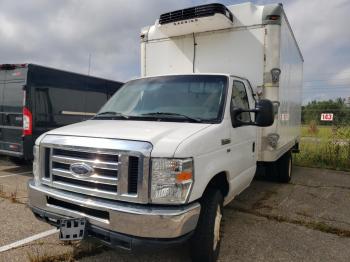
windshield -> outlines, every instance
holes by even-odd
[[[131,120],[140,119],[155,118],[159,120],[182,121],[207,122],[217,122],[221,120],[226,91],[227,81],[227,76],[209,75],[182,75],[178,76],[166,76],[156,77],[134,80],[125,84],[102,108],[96,118],[118,117],[122,119],[127,119]]]

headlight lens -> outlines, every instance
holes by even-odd
[[[33,172],[35,183],[38,184],[40,183],[39,172],[39,146],[37,145],[36,144],[33,148],[33,154],[34,158],[33,163]]]
[[[173,159],[157,158],[153,158],[152,161],[151,193],[151,197],[152,203],[167,204],[181,204],[186,203],[193,183],[193,161],[191,158],[187,159]]]

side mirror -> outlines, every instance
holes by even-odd
[[[233,127],[245,126],[249,125],[253,125],[261,127],[265,127],[270,126],[273,124],[274,120],[274,108],[273,104],[270,100],[262,99],[258,101],[257,101],[255,109],[251,110],[247,110],[239,108],[234,108],[231,113],[231,115]],[[245,113],[243,112],[254,113],[255,115],[255,122],[246,122],[242,121],[238,118],[240,114]]]
[[[270,100],[262,99],[256,103],[255,124],[256,125],[261,127],[265,127],[270,126],[274,123],[274,116],[275,116],[274,112],[274,108],[273,104]]]

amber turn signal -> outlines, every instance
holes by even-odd
[[[183,182],[189,180],[193,179],[192,178],[192,173],[190,172],[182,172],[178,174],[177,173],[176,178],[177,182]]]

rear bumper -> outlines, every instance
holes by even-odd
[[[35,137],[31,136],[26,136],[21,138],[23,142],[18,142],[0,141],[0,155],[4,155],[8,156],[15,157],[27,160],[32,160],[33,158],[33,149],[34,141]]]
[[[75,217],[87,217],[91,228],[96,228],[97,231],[105,232],[109,235],[125,236],[131,238],[139,239],[143,238],[152,242],[155,238],[159,241],[170,242],[178,238],[185,237],[195,229],[197,224],[200,212],[200,203],[194,203],[184,206],[153,206],[137,204],[129,204],[121,202],[90,197],[79,194],[58,190],[42,185],[36,185],[31,179],[28,183],[28,189],[30,206],[35,214],[49,222],[55,223],[55,220],[62,218]]]
[[[20,152],[5,150],[1,150],[0,148],[0,154],[3,155],[14,157],[23,158],[23,154],[24,153]]]

